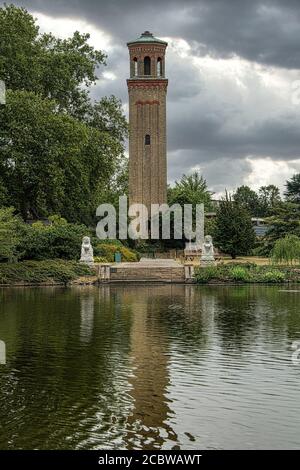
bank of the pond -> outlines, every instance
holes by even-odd
[[[85,265],[75,261],[60,260],[30,261],[24,261],[16,263],[0,263],[0,286],[30,286],[82,284],[98,284],[99,280],[99,273]],[[208,267],[195,267],[194,279],[186,279],[186,282],[200,284],[251,284],[262,283],[267,284],[300,283],[300,266],[276,266],[270,265],[260,266],[253,263],[233,264],[220,264],[216,266]],[[141,279],[134,279],[149,284],[154,279],[145,277],[145,273],[141,273]],[[107,279],[106,282],[113,282],[115,279]],[[122,277],[119,282],[125,281]]]
[[[265,283],[269,284],[292,283],[300,283],[300,266],[277,266],[273,265],[259,266],[255,264],[247,263],[249,264],[226,264],[202,268],[198,267],[195,268],[195,280],[197,284],[213,284],[217,283],[221,284],[244,283]]]
[[[64,285],[83,277],[92,277],[94,273],[90,269],[89,267],[74,261],[58,260],[47,260],[43,261],[24,261],[16,263],[0,263],[0,286],[29,285]]]

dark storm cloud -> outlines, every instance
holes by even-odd
[[[130,34],[134,38],[137,32],[147,29],[154,31],[157,35],[181,37],[194,42],[195,53],[201,54],[205,51],[218,56],[226,57],[236,54],[242,57],[262,63],[277,65],[290,68],[300,68],[300,4],[299,0],[154,0],[150,1],[136,0],[87,0],[83,2],[79,0],[24,0],[18,3],[31,9],[57,16],[64,16],[85,19],[110,33],[121,41],[131,39]]]
[[[276,96],[276,84],[264,85],[261,73],[257,71],[257,63],[272,73],[289,77],[284,86],[288,86],[290,75],[300,69],[300,0],[179,0],[144,1],[140,0],[74,1],[60,0],[25,0],[16,3],[36,12],[47,14],[55,18],[69,18],[84,20],[111,35],[113,48],[109,52],[107,71],[113,72],[117,79],[111,81],[100,72],[100,79],[92,93],[93,98],[114,94],[127,103],[128,52],[126,48],[126,42],[138,36],[142,31],[149,29],[158,36],[185,40],[190,48],[184,56],[170,45],[167,57],[167,74],[169,79],[168,102],[168,118],[169,180],[173,181],[194,168],[200,168],[214,191],[223,191],[225,186],[234,187],[252,172],[248,157],[257,158],[271,157],[273,161],[288,161],[298,159],[300,152],[300,106],[291,106],[291,97],[280,98]],[[224,63],[224,71],[204,65],[206,58],[236,58],[241,58],[242,88],[237,83],[240,76],[231,76]],[[199,58],[200,64],[195,64],[192,58]],[[250,65],[242,65],[243,59],[249,61]],[[242,86],[246,90],[243,95]]]

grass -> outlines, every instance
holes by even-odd
[[[69,261],[58,259],[60,260],[32,261],[26,261],[15,263],[0,263],[0,285],[26,284],[35,285],[46,283],[56,283],[65,284],[81,276],[87,276],[93,274],[88,266],[74,261]]]

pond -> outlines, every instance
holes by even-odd
[[[292,343],[300,340],[300,288],[253,286],[198,286],[174,285],[107,285],[100,287],[0,289],[0,339],[6,343],[6,365],[0,365],[0,449],[283,449],[300,447],[300,365],[297,360],[292,361]]]

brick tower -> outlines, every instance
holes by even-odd
[[[166,148],[166,97],[168,81],[165,77],[165,54],[167,43],[154,37],[150,32],[145,31],[138,39],[127,43],[130,56],[130,77],[127,81],[129,97],[129,123],[130,127],[129,146],[129,203],[143,203],[150,209],[151,204],[161,204],[167,202],[167,171]]]

